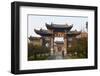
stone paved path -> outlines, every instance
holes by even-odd
[[[53,56],[49,56],[48,59],[49,60],[57,60],[62,59],[64,58],[60,55],[51,55]]]
[[[49,60],[54,60],[67,59],[71,59],[73,57],[68,56],[68,55],[63,57],[62,55],[51,55],[53,56],[49,56],[48,59]]]

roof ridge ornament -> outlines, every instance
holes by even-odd
[[[53,26],[53,22],[51,22],[51,26]]]

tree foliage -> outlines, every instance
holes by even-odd
[[[75,47],[72,47],[67,49],[69,53],[73,55],[77,55],[78,58],[87,58],[88,56],[87,57],[88,53],[88,45],[87,38],[83,37],[85,38],[82,38],[78,39]]]
[[[32,45],[34,44],[28,43],[28,58],[32,56],[34,56],[35,59],[37,59],[37,55],[46,54],[48,54],[50,52],[49,48],[42,46]]]

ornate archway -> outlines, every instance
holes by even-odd
[[[70,25],[70,26],[66,24],[64,25],[54,24],[50,23],[52,24],[45,24],[48,30],[41,29],[39,30],[35,30],[37,29],[33,30],[38,34],[42,36],[40,37],[43,38],[42,40],[46,39],[44,40],[48,39],[50,44],[51,55],[54,55],[56,53],[54,52],[57,51],[59,48],[59,52],[61,49],[62,55],[66,56],[67,54],[67,48],[68,44],[67,46],[68,42],[68,37],[72,37],[71,36],[75,37],[75,36],[80,34],[80,32],[74,31],[75,32],[70,31],[73,26],[74,25]],[[63,50],[61,46],[58,46],[56,49],[56,51],[55,48],[54,44],[55,42],[54,41],[55,37],[63,37],[64,40],[63,45]],[[43,45],[44,43],[46,41],[43,41]]]

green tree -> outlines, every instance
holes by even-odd
[[[88,50],[88,45],[87,38],[86,37],[82,38],[81,37],[78,41],[77,39],[77,45],[75,49],[75,50],[77,53],[78,57],[83,58],[87,58],[88,52],[87,48]]]
[[[88,45],[87,38],[85,37],[83,38],[77,39],[77,42],[75,47],[73,47],[66,49],[68,50],[68,54],[69,53],[73,56],[77,56],[79,58],[87,58],[88,56]]]
[[[49,54],[50,53],[50,49],[46,47],[42,46],[32,45],[34,44],[29,43],[28,46],[28,58],[31,58],[29,57],[34,56],[34,59],[37,60],[38,58],[37,54],[38,55],[47,54],[48,53]]]

